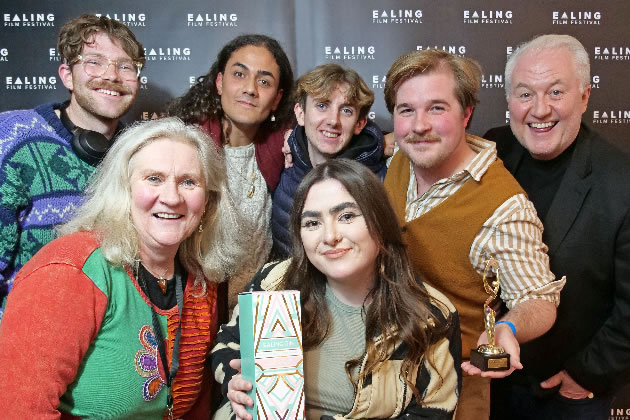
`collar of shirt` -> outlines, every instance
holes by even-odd
[[[466,142],[477,154],[464,169],[454,174],[447,178],[442,179],[433,184],[429,190],[422,195],[428,194],[440,185],[451,184],[462,181],[464,178],[471,177],[478,183],[489,167],[497,159],[496,143],[471,134],[466,134]],[[407,203],[411,203],[419,198],[417,194],[417,183],[413,166],[410,162],[410,177],[407,194]]]

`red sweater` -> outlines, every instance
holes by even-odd
[[[151,402],[165,399],[165,387],[148,401],[143,401],[141,386],[129,389],[128,383],[143,382],[146,375],[133,365],[134,355],[126,351],[128,347],[141,349],[137,328],[129,324],[129,316],[134,315],[131,323],[152,325],[150,310],[136,309],[148,305],[146,297],[129,271],[110,265],[102,256],[94,258],[100,243],[89,233],[74,233],[60,238],[46,245],[25,265],[16,278],[14,289],[10,295],[0,331],[0,417],[14,419],[30,418],[45,419],[72,418],[60,412],[60,404],[64,401],[74,409],[93,412],[103,406],[103,411],[121,406],[125,409],[145,411]],[[174,415],[188,419],[207,419],[210,411],[209,391],[212,379],[204,364],[217,331],[216,286],[208,285],[206,294],[201,296],[194,284],[193,276],[189,275],[184,300],[180,349],[180,366],[173,385]],[[166,317],[168,336],[167,356],[170,361],[175,328],[180,315],[176,307],[166,311],[156,310],[161,317]],[[94,377],[94,367],[101,359],[106,361],[99,383],[88,383],[85,379]],[[98,341],[120,341],[126,337],[130,339],[112,349],[93,345]],[[84,398],[73,399],[78,389]],[[166,406],[160,403],[157,412],[165,411]],[[93,395],[90,402],[85,395]],[[121,373],[112,377],[112,371]]]

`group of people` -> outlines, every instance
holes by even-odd
[[[477,61],[438,50],[415,51],[397,58],[387,73],[384,92],[395,130],[387,136],[367,117],[375,96],[356,71],[334,64],[322,64],[295,81],[289,60],[278,42],[264,35],[241,35],[224,45],[210,69],[186,94],[167,105],[168,118],[121,127],[119,121],[135,100],[144,59],[143,47],[125,25],[105,17],[83,15],[64,24],[59,34],[60,78],[70,93],[70,101],[0,114],[0,297],[3,311],[0,315],[0,418],[249,418],[251,384],[240,376],[238,292],[253,290],[299,290],[301,295],[306,418],[318,418],[607,419],[612,396],[630,377],[630,157],[581,122],[590,94],[590,60],[580,41],[568,35],[542,35],[522,44],[506,61],[505,76],[510,125],[489,130],[483,138],[465,133],[478,100],[482,71]],[[471,350],[488,342],[483,313],[485,268],[490,257],[498,263],[501,281],[494,341],[511,355],[509,370],[485,372],[468,362]],[[386,145],[393,137],[398,150],[387,163]]]

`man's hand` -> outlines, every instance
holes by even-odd
[[[291,168],[293,165],[291,152],[290,148],[288,144],[288,140],[292,131],[293,130],[287,130],[284,134],[284,143],[282,149],[283,154],[284,152],[285,164],[285,168]]]
[[[252,416],[246,410],[245,405],[252,407],[253,405],[253,400],[245,393],[253,388],[252,387],[251,383],[243,379],[241,375],[241,359],[234,359],[229,362],[230,367],[237,370],[239,374],[233,376],[228,383],[228,388],[227,397],[230,401],[232,409],[236,416],[236,420],[251,420]]]
[[[574,399],[578,399],[593,398],[593,393],[586,389],[585,389],[572,379],[564,369],[553,376],[544,381],[540,385],[541,387],[547,389],[560,385],[559,393],[565,398]]]
[[[483,377],[496,378],[501,378],[509,376],[515,369],[522,369],[523,367],[520,361],[520,347],[518,342],[512,333],[510,327],[504,324],[495,325],[495,341],[496,345],[501,346],[506,352],[510,354],[510,369],[503,371],[488,371],[484,372],[472,365],[469,361],[463,362],[461,366],[464,372],[470,375],[479,375]],[[485,330],[478,339],[477,345],[486,344],[488,343],[487,335]]]

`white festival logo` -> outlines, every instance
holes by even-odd
[[[55,15],[51,13],[28,13],[14,14],[6,13],[3,15],[4,21],[4,27],[51,27],[55,26]]]
[[[56,90],[57,77],[53,76],[5,76],[5,85],[7,90]]]

